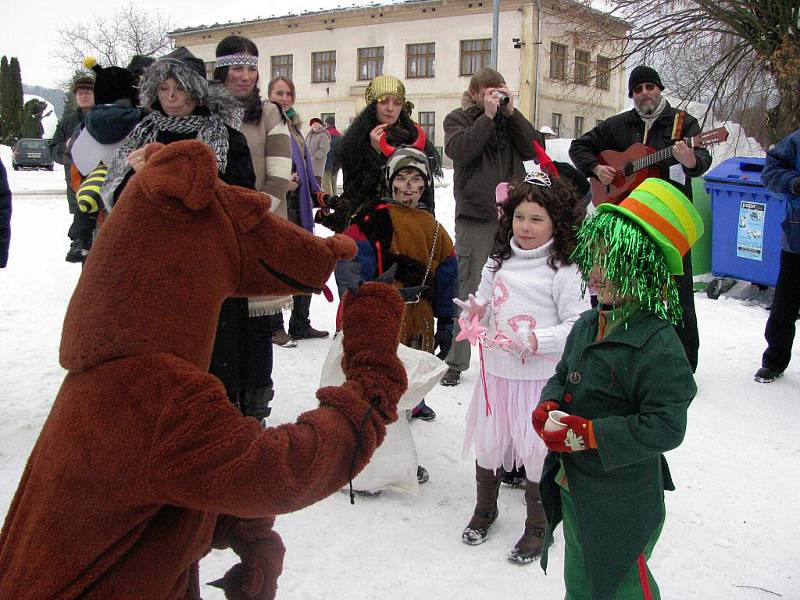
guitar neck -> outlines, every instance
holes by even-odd
[[[672,145],[650,154],[644,156],[632,162],[634,172],[653,166],[666,159],[672,156]],[[691,139],[688,138],[683,140],[692,148]]]

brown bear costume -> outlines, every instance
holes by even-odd
[[[285,549],[273,529],[274,515],[299,510],[337,491],[365,465],[385,435],[385,425],[397,419],[396,403],[406,388],[406,373],[396,354],[404,303],[392,286],[370,282],[345,298],[343,312],[345,385],[318,390],[319,408],[300,415],[297,422],[263,430],[255,419],[243,417],[228,400],[221,382],[207,373],[218,312],[224,298],[320,292],[338,260],[354,256],[354,242],[340,236],[321,240],[271,213],[266,195],[222,183],[212,151],[199,141],[184,141],[164,146],[153,144],[146,149],[147,165],[133,177],[99,235],[67,309],[59,357],[67,375],[29,459],[0,535],[0,598],[13,600],[87,598],[152,600],[200,598],[198,561],[213,547],[231,547],[241,558],[220,583],[229,599],[273,599]]]

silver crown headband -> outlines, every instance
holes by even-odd
[[[230,55],[219,56],[216,60],[216,67],[245,66],[251,66],[258,67],[258,58],[259,57],[247,54],[234,54]]]
[[[527,183],[549,188],[551,185],[551,181],[549,175],[541,168],[540,164],[533,160],[523,161],[523,163],[526,173],[524,180]]]

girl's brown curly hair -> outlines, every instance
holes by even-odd
[[[501,212],[493,246],[490,256],[496,263],[490,268],[496,272],[512,254],[510,242],[514,212],[521,203],[528,201],[537,203],[547,211],[553,223],[553,243],[550,248],[548,264],[554,271],[560,266],[571,264],[570,256],[577,245],[576,232],[586,212],[577,208],[579,199],[573,186],[559,178],[552,177],[550,188],[522,182],[511,185],[507,200],[500,206]]]

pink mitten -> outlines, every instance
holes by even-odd
[[[453,301],[462,311],[459,318],[469,322],[476,315],[480,321],[484,316],[488,305],[488,301],[480,303],[477,299],[474,294],[469,294],[467,302],[454,297]]]

